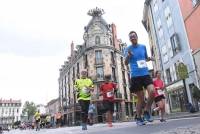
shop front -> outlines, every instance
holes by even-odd
[[[167,101],[169,102],[170,108],[170,112],[184,112],[188,109],[186,109],[187,105],[187,101],[188,99],[186,93],[185,87],[183,81],[184,80],[179,80],[181,81],[178,81],[166,87],[167,94],[166,98],[167,96]]]

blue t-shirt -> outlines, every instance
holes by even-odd
[[[147,55],[146,46],[141,44],[137,44],[136,46],[130,45],[124,50],[124,56],[127,57],[128,55],[128,51],[129,51],[133,54],[130,58],[128,62],[130,66],[131,76],[132,77],[142,76],[149,75],[148,66],[147,68],[146,60],[148,56]]]

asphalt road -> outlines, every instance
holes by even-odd
[[[164,123],[160,123],[160,121],[156,120],[152,123],[148,123],[147,125],[142,126],[138,126],[133,122],[114,123],[114,125],[112,128],[108,128],[106,124],[96,124],[92,126],[89,126],[87,131],[82,131],[80,126],[78,127],[65,127],[57,129],[43,129],[39,132],[34,130],[12,130],[9,132],[4,132],[4,134],[200,134],[200,117],[194,117],[192,118],[188,118],[174,119],[168,120]]]

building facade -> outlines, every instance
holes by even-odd
[[[64,64],[60,70],[59,83],[59,95],[61,107],[64,117],[65,123],[69,125],[79,124],[80,118],[80,108],[77,101],[76,95],[74,91],[74,83],[76,79],[80,77],[80,71],[83,69],[87,69],[88,75],[93,81],[95,86],[94,91],[92,96],[92,100],[96,102],[97,109],[97,113],[96,122],[102,122],[102,114],[98,110],[98,105],[101,101],[101,98],[99,96],[99,88],[101,83],[104,82],[104,75],[108,74],[112,74],[112,80],[118,84],[118,92],[114,95],[116,96],[115,105],[115,114],[118,120],[125,120],[125,117],[133,117],[133,111],[132,100],[128,88],[128,80],[129,73],[128,68],[124,64],[124,58],[122,54],[123,49],[125,44],[121,42],[117,37],[116,26],[113,24],[109,24],[104,20],[102,16],[104,13],[103,9],[96,8],[88,11],[88,15],[92,17],[87,26],[83,27],[85,31],[83,35],[84,43],[81,45],[76,45],[76,50],[74,49],[74,45],[72,41],[71,48],[71,55],[68,59]]]
[[[41,114],[46,114],[46,109],[45,105],[41,104],[37,104],[39,105],[36,105],[37,110],[39,110]]]
[[[12,126],[13,123],[17,121],[20,121],[21,119],[22,108],[21,107],[22,105],[21,100],[11,100],[13,99],[8,100],[4,100],[0,99],[0,124]]]
[[[163,73],[163,78],[165,82],[166,86],[167,106],[169,106],[168,112],[187,111],[186,107],[188,102],[193,103],[192,94],[189,86],[193,84],[198,85],[197,75],[195,70],[195,66],[191,50],[191,47],[188,40],[184,22],[181,12],[178,0],[146,0],[144,5],[143,22],[144,26],[147,31],[149,36],[152,53],[156,57],[156,61],[154,64],[154,69],[160,69]],[[180,73],[177,72],[179,67],[182,63],[187,66],[188,77],[182,79]]]
[[[199,84],[200,82],[200,59],[199,61],[200,57],[200,48],[198,49],[193,52],[193,56],[196,68],[197,76]]]
[[[47,103],[46,108],[46,114],[50,115],[51,117],[51,121],[54,122],[56,121],[56,117],[55,116],[60,110],[60,105],[59,98],[55,99],[54,99]]]
[[[196,50],[200,48],[200,29],[197,27],[199,27],[200,19],[199,14],[200,16],[200,0],[178,0],[179,2],[180,7],[182,15],[185,25],[185,27],[187,34],[188,39],[191,49],[195,51]]]

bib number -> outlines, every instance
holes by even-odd
[[[138,68],[146,68],[147,66],[146,61],[144,60],[140,60],[138,61],[137,62]]]
[[[164,95],[164,91],[162,90],[157,90],[158,94],[160,95]]]
[[[83,90],[83,93],[87,94],[91,91],[88,89],[89,88],[83,87],[82,92]]]
[[[113,91],[109,91],[111,92],[107,92],[106,94],[108,98],[113,97],[114,94]]]

